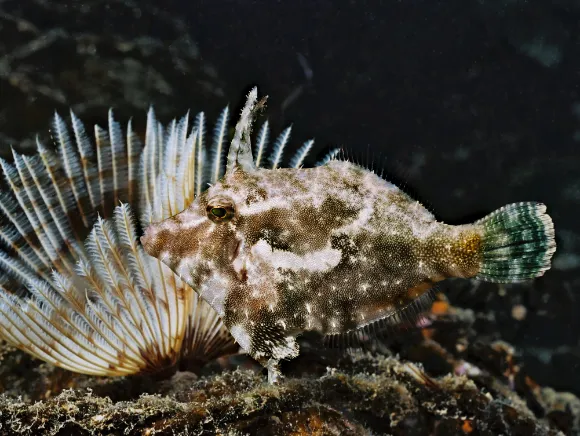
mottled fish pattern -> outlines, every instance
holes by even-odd
[[[425,295],[434,284],[449,277],[475,278],[494,282],[517,282],[540,276],[548,269],[555,248],[553,223],[541,203],[521,203],[509,205],[472,224],[453,226],[438,221],[428,210],[397,187],[370,171],[349,161],[334,159],[316,168],[266,169],[255,167],[250,141],[252,123],[260,103],[255,88],[249,95],[229,151],[227,168],[224,177],[199,196],[186,210],[148,228],[141,240],[146,251],[166,264],[216,310],[242,348],[268,368],[270,381],[278,378],[278,361],[298,356],[296,337],[305,331],[314,330],[326,335],[337,335],[351,332],[381,320],[398,319],[397,314]]]

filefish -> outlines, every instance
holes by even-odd
[[[556,248],[553,223],[543,204],[535,202],[510,204],[469,225],[449,225],[439,221],[427,209],[396,186],[369,170],[352,162],[335,158],[324,165],[312,168],[257,168],[252,157],[251,132],[255,115],[263,105],[255,88],[248,95],[230,147],[224,176],[198,197],[184,211],[148,227],[141,238],[145,251],[167,265],[217,311],[226,327],[243,349],[267,368],[269,381],[279,378],[279,360],[295,358],[300,353],[296,338],[305,331],[316,331],[328,336],[348,334],[377,323],[397,324],[408,309],[424,305],[434,284],[450,277],[473,278],[489,282],[511,283],[529,280],[545,274]]]

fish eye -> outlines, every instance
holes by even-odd
[[[217,197],[209,201],[206,209],[208,217],[210,220],[216,223],[226,222],[233,218],[235,215],[234,203],[231,199],[222,197]]]
[[[211,213],[218,218],[223,218],[227,213],[226,209],[222,207],[211,208]]]

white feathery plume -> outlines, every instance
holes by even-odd
[[[114,196],[113,197],[114,205],[118,204],[119,200],[122,198],[126,198],[125,193],[128,189],[128,185],[129,181],[128,176],[128,169],[127,146],[124,141],[119,123],[114,120],[113,111],[109,110],[108,116],[109,138],[111,150],[113,189]]]
[[[113,195],[113,162],[109,140],[107,132],[99,126],[94,126],[94,132],[96,148],[97,162],[97,168],[99,187],[99,196],[100,200],[99,209],[104,211],[110,198],[105,197]]]
[[[297,151],[293,158],[290,160],[289,165],[292,168],[299,168],[303,166],[306,157],[312,149],[314,142],[313,138],[305,142]]]
[[[329,151],[323,158],[316,163],[316,166],[322,166],[335,159],[339,156],[341,149],[339,148],[334,148]]]
[[[127,160],[128,182],[128,192],[127,196],[129,204],[136,204],[139,194],[137,185],[138,183],[141,169],[141,155],[143,148],[141,141],[133,130],[132,125],[132,120],[129,120],[127,130],[126,140],[127,142]]]
[[[98,185],[98,168],[93,164],[95,157],[95,149],[88,137],[82,123],[71,109],[70,113],[71,123],[74,134],[81,161],[81,165],[83,170],[83,178],[87,184],[87,189],[92,210],[97,210],[101,202],[100,195],[100,189]],[[37,138],[37,144],[39,151],[42,147]],[[42,156],[43,153],[38,153]],[[53,185],[55,183],[53,178]]]
[[[267,119],[262,125],[258,134],[256,141],[256,148],[255,159],[256,167],[260,167],[261,165],[266,146],[268,142],[269,136],[269,123]]]
[[[291,126],[289,126],[280,134],[276,141],[270,158],[271,166],[274,169],[280,166],[281,161],[284,150],[288,144],[291,132]]]
[[[84,226],[89,226],[91,215],[86,206],[86,201],[83,201],[87,191],[86,182],[83,176],[82,178],[80,156],[78,144],[73,144],[69,136],[67,127],[64,121],[59,115],[55,113],[53,124],[54,139],[59,146],[58,149],[63,169],[69,182],[70,188],[75,200],[77,209],[82,217]]]
[[[204,165],[205,157],[205,117],[205,113],[201,112],[196,116],[195,125],[195,129],[197,132],[196,139],[197,137],[195,164],[195,187],[194,191],[196,197],[199,196],[204,189],[203,179],[206,165]]]
[[[215,183],[220,179],[223,173],[223,162],[224,148],[223,146],[226,133],[229,116],[229,109],[227,106],[222,112],[219,117],[214,130],[213,160],[211,167],[212,173],[210,179],[210,183]]]
[[[224,172],[224,154],[228,141],[228,111],[226,107],[216,123],[211,150],[206,150],[205,117],[201,112],[189,128],[189,114],[165,127],[158,122],[152,109],[148,112],[144,147],[129,121],[125,134],[109,110],[107,131],[95,125],[94,138],[90,139],[82,122],[71,112],[71,128],[55,113],[52,130],[56,151],[37,141],[37,152],[32,157],[13,153],[13,164],[1,159],[0,164],[8,189],[0,193],[0,338],[38,358],[69,370],[86,374],[114,376],[156,371],[179,362],[202,362],[237,349],[216,312],[164,264],[144,253],[138,238],[141,228],[182,211],[211,183],[215,183]],[[278,167],[291,130],[287,128],[276,142],[269,160],[272,168]],[[256,165],[264,158],[269,135],[267,121],[258,134]],[[309,140],[290,161],[295,166],[300,166],[313,145]]]

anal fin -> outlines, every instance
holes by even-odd
[[[376,338],[387,337],[406,329],[417,327],[424,318],[424,314],[430,307],[435,298],[435,288],[430,288],[406,304],[379,317],[345,332],[334,334],[328,334],[324,336],[324,344],[329,347],[336,348],[359,348],[366,343]]]

